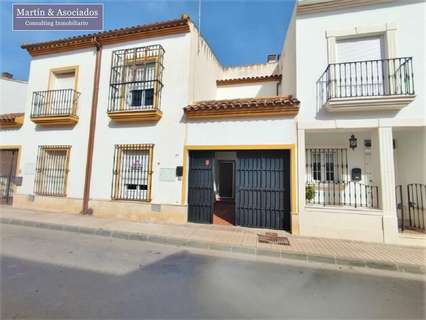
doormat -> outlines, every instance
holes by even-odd
[[[258,242],[261,243],[266,243],[280,245],[290,245],[288,238],[283,236],[278,236],[278,234],[276,233],[271,232],[267,232],[264,234],[258,234]]]

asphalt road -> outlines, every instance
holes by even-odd
[[[425,283],[420,280],[350,272],[344,269],[338,270],[317,269],[300,264],[292,265],[223,256],[213,256],[169,246],[133,241],[18,226],[1,225],[1,318],[88,318],[92,319],[105,318],[179,318],[183,319],[196,318],[333,318],[337,319],[352,318],[425,318]]]

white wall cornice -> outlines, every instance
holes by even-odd
[[[297,130],[319,130],[342,129],[359,129],[393,127],[426,127],[426,119],[350,119],[344,120],[341,119],[337,120],[325,120],[307,121],[303,121],[299,120],[297,123]]]
[[[382,4],[395,2],[395,0],[305,0],[303,1],[298,1],[297,8],[297,15],[301,15],[329,11],[341,10],[345,9],[358,7],[365,6]]]
[[[335,37],[348,37],[360,35],[365,35],[383,33],[393,30],[397,30],[397,27],[395,23],[386,23],[386,24],[370,26],[354,26],[350,28],[331,30],[326,31],[326,38]]]

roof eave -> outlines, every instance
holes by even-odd
[[[190,32],[189,17],[184,17],[180,19],[140,26],[119,29],[63,39],[46,42],[21,45],[21,48],[26,49],[31,56],[37,56],[55,53],[65,52],[94,47],[100,44],[110,44],[142,39]]]

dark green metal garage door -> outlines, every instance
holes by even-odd
[[[241,151],[237,153],[236,192],[236,225],[261,228],[282,229],[290,231],[290,154],[288,150],[260,151]]]
[[[205,223],[212,223],[214,201],[213,180],[213,175],[212,171],[214,155],[214,152],[208,151],[191,151],[189,155],[188,195],[188,222]]]

